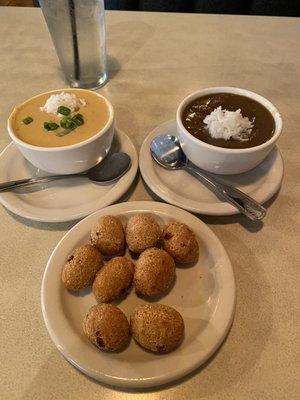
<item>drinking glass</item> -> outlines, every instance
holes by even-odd
[[[108,79],[106,67],[106,37],[104,3],[103,0],[39,0],[40,5],[42,10],[58,56],[61,66],[66,77],[72,87],[76,87],[94,89],[104,85]]]

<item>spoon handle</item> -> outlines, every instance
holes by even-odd
[[[236,188],[230,185],[221,182],[217,180],[208,173],[205,173],[190,162],[184,168],[193,175],[199,177],[217,194],[233,205],[242,213],[247,216],[250,220],[254,221],[263,219],[266,214],[266,209],[260,204],[252,198],[243,192]]]
[[[55,180],[63,179],[73,177],[78,177],[83,175],[81,174],[73,174],[71,175],[56,175],[44,177],[36,178],[31,178],[12,181],[11,181],[0,183],[0,192],[4,191],[8,191],[27,186],[34,184],[42,183],[46,183]]]

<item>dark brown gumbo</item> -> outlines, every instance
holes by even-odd
[[[273,136],[275,129],[275,122],[273,117],[269,111],[260,103],[248,97],[229,93],[218,93],[200,97],[194,100],[185,107],[182,114],[182,121],[185,128],[196,138],[211,145],[227,148],[236,149],[254,147],[262,144],[267,141]],[[220,128],[216,135],[212,135],[211,130],[212,124],[208,124],[203,121],[212,113],[217,110],[220,106],[219,113],[213,122],[218,129],[220,125],[219,122],[225,116],[236,117],[237,125],[245,124],[245,130],[242,134],[225,138],[220,135]],[[237,116],[232,113],[226,113],[226,110],[232,112],[242,111]],[[228,127],[231,128],[233,119],[229,117]]]

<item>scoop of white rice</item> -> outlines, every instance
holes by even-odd
[[[217,139],[219,138],[227,140],[231,138],[238,140],[243,141],[249,140],[249,135],[251,134],[254,120],[250,121],[247,117],[243,117],[240,109],[233,111],[229,111],[220,107],[213,110],[210,114],[205,117],[203,121],[207,126],[209,133],[212,137]]]
[[[83,99],[78,98],[75,94],[71,93],[68,93],[62,92],[58,94],[52,94],[47,100],[44,106],[40,107],[41,111],[45,111],[45,112],[53,114],[60,115],[57,111],[58,107],[63,106],[68,107],[71,111],[71,113],[73,113],[81,108],[86,106],[86,101]]]

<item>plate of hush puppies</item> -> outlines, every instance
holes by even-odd
[[[43,317],[51,339],[67,360],[85,374],[101,382],[120,387],[137,388],[158,386],[175,381],[196,369],[216,351],[226,337],[233,320],[235,305],[235,283],[231,263],[224,248],[216,236],[200,219],[184,210],[167,204],[152,202],[129,202],[113,205],[98,211],[79,222],[59,242],[49,259],[43,276],[41,296]]]

